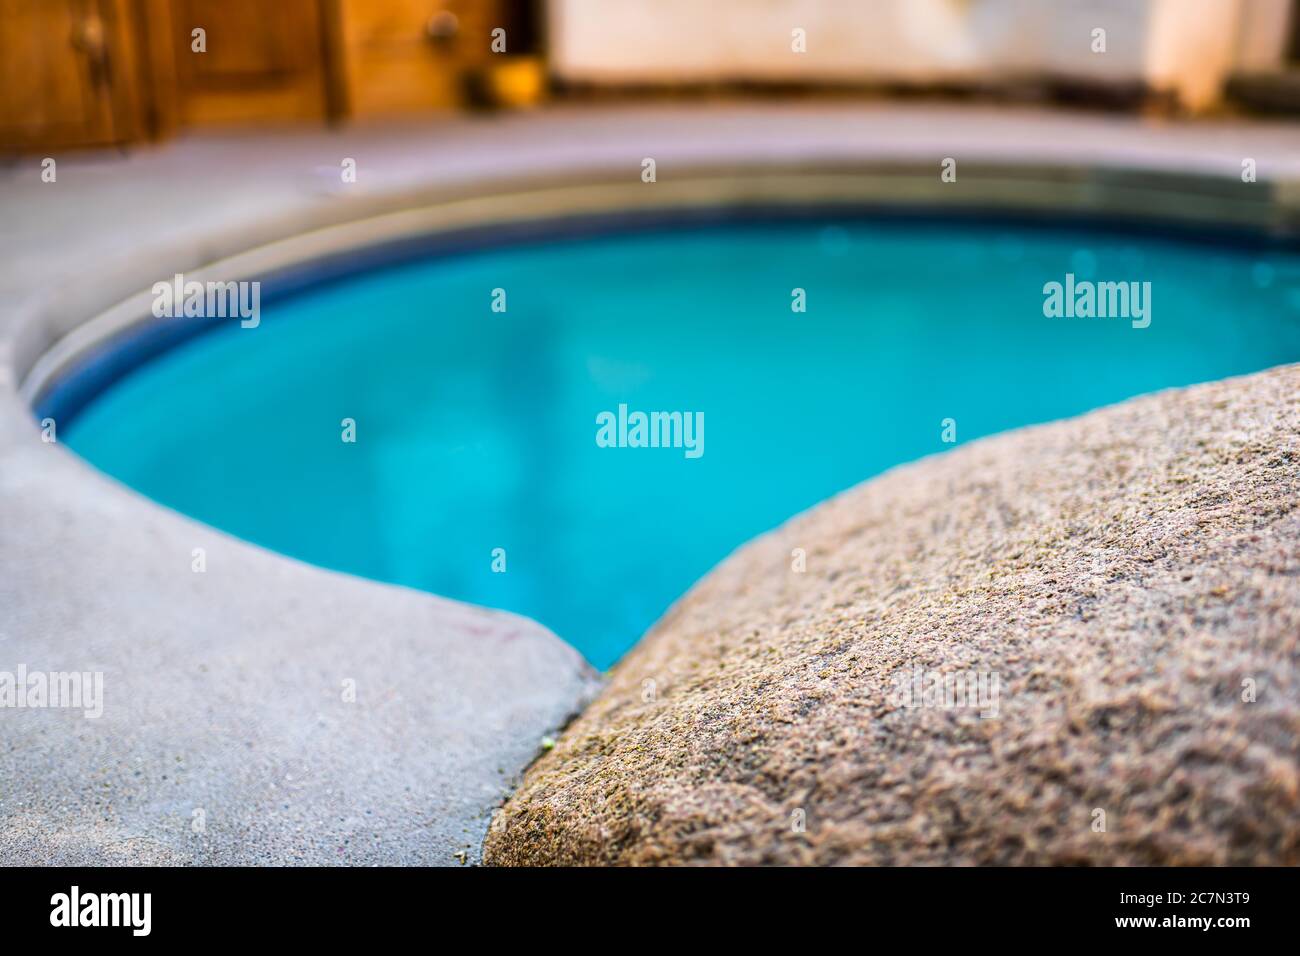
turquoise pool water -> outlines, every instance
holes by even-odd
[[[958,441],[1078,413],[1135,395],[1300,360],[1300,258],[1291,253],[1188,244],[1120,233],[988,225],[846,220],[683,228],[520,245],[384,268],[264,304],[257,329],[231,320],[134,370],[60,427],[60,438],[98,467],[165,505],[264,546],[321,565],[532,616],[575,645],[598,667],[614,662],[677,597],[738,545],[798,512],[890,466],[944,450],[943,421],[954,418]],[[1135,329],[1129,319],[1045,318],[1043,286],[1069,274],[1083,280],[1150,281],[1150,326]],[[704,413],[703,449],[599,446],[597,415],[631,411]],[[806,289],[807,312],[791,311],[794,288]],[[356,442],[342,441],[342,419],[354,419]],[[505,289],[506,312],[493,312],[493,289]],[[504,549],[505,573],[494,572],[494,549]]]

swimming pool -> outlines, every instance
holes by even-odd
[[[992,432],[1071,415],[1152,390],[1209,380],[1300,360],[1300,257],[1289,251],[1185,242],[1108,230],[983,223],[827,218],[815,221],[730,223],[539,241],[375,269],[265,303],[256,329],[231,319],[136,368],[59,425],[59,439],[107,473],[165,505],[256,543],[316,564],[527,615],[549,626],[601,668],[612,663],[695,581],[738,545],[819,501],[889,467]],[[1050,317],[1044,286],[1133,281],[1138,294],[1121,317]],[[637,413],[680,413],[653,421],[666,447],[637,447]]]

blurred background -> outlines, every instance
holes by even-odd
[[[1300,0],[472,0],[0,0],[0,151],[14,155],[39,149],[130,145],[214,125],[327,124],[477,111],[532,108],[547,102],[752,97],[955,97],[1062,103],[1080,107],[1194,115],[1248,112],[1300,115]]]

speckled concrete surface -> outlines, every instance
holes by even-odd
[[[129,277],[139,261],[153,259],[160,269],[197,266],[241,246],[267,241],[308,225],[356,217],[381,200],[430,189],[481,188],[485,183],[627,171],[638,181],[642,157],[656,157],[661,185],[670,184],[677,171],[703,163],[749,168],[810,162],[919,161],[937,169],[940,157],[958,157],[962,170],[985,163],[1019,166],[1041,163],[1073,169],[1172,171],[1237,180],[1243,156],[1257,160],[1259,181],[1240,201],[1282,182],[1293,197],[1300,179],[1300,128],[1293,124],[1228,119],[1191,122],[1025,108],[972,105],[804,103],[551,109],[536,113],[322,130],[211,134],[129,153],[58,153],[58,183],[42,183],[39,157],[22,157],[0,166],[0,208],[7,228],[0,230],[0,352],[20,306],[47,298],[90,270],[97,287],[85,290],[97,308],[137,290]],[[358,182],[345,188],[337,175],[342,157],[357,159]],[[65,328],[87,314],[58,317]]]
[[[604,694],[529,772],[521,789],[493,821],[484,858],[491,864],[1077,864],[1300,864],[1300,365],[1258,375],[1145,397],[1075,419],[997,436],[900,468],[843,494],[740,550],[692,591],[617,669]],[[907,706],[896,690],[916,669],[999,676],[997,717],[981,717],[978,709]],[[795,548],[806,549],[806,573],[791,571]]]
[[[103,671],[103,716],[93,719],[78,709],[0,708],[0,863],[213,863],[339,864],[475,862],[491,806],[500,801],[518,771],[595,688],[594,676],[575,651],[531,621],[307,566],[239,541],[142,500],[55,445],[43,444],[33,423],[2,419],[0,431],[8,445],[0,488],[5,501],[22,504],[26,518],[0,527],[0,671]],[[206,549],[206,571],[192,571],[192,549]]]
[[[89,719],[78,709],[0,708],[0,863],[447,864],[476,861],[490,808],[505,795],[514,775],[595,688],[595,677],[575,651],[531,621],[318,569],[254,547],[151,504],[40,437],[32,422],[1,419],[0,432],[8,446],[0,479],[0,496],[25,510],[25,518],[0,525],[0,671],[103,671],[103,716]],[[192,549],[206,550],[206,572],[192,571]]]

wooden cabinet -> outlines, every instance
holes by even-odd
[[[303,122],[427,113],[493,101],[492,82],[503,66],[537,64],[537,0],[0,0],[0,151],[33,150],[125,143],[165,135],[175,129],[214,125]],[[507,56],[491,52],[492,32],[498,28],[507,30]]]
[[[73,145],[103,145],[131,140],[143,135],[139,77],[135,71],[137,59],[128,0],[0,0],[0,147],[12,149],[52,148]]]
[[[179,121],[185,125],[323,119],[327,114],[327,99],[324,18],[326,4],[311,0],[174,0],[171,11],[174,49],[176,53],[175,83]]]
[[[348,113],[355,115],[372,116],[423,110],[447,110],[458,104],[456,61],[464,39],[462,22],[439,0],[387,0],[381,3],[368,3],[364,0],[342,0],[343,62]]]
[[[463,107],[483,87],[482,76],[510,59],[538,54],[539,8],[536,0],[341,0],[342,67],[348,114],[361,117],[397,115]],[[493,30],[505,30],[506,57],[492,52]]]

